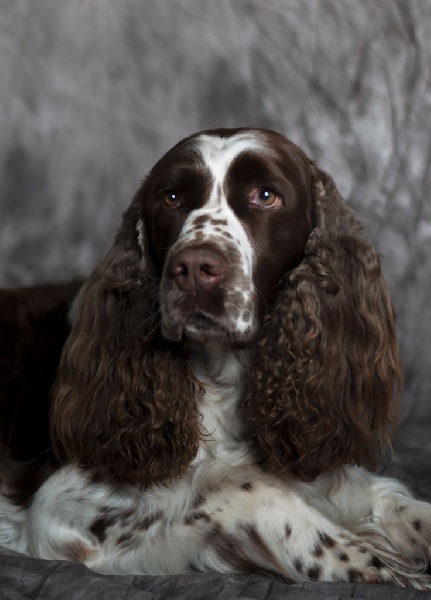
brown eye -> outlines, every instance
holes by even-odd
[[[273,189],[267,188],[260,188],[253,193],[252,198],[252,203],[258,206],[265,208],[273,208],[281,203],[281,199]]]
[[[163,201],[166,206],[170,208],[178,208],[181,204],[181,199],[179,195],[174,191],[169,190],[163,193]]]

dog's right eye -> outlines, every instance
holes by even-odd
[[[251,204],[258,206],[259,208],[270,209],[278,208],[282,205],[282,201],[280,196],[273,189],[266,187],[257,189],[252,195],[251,200]]]
[[[177,192],[170,190],[163,192],[162,196],[164,204],[169,208],[178,208],[180,207],[182,202],[181,198]]]

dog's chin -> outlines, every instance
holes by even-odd
[[[250,336],[245,336],[241,333],[237,333],[232,329],[225,326],[212,317],[199,312],[200,313],[193,313],[184,318],[181,323],[176,323],[169,326],[162,323],[162,333],[165,338],[175,342],[186,340],[197,342],[203,342],[211,340],[219,340],[229,342],[233,345],[239,345],[246,344],[249,340]]]

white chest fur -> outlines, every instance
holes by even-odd
[[[247,388],[250,359],[249,351],[241,350],[233,350],[222,343],[212,342],[200,353],[196,353],[192,360],[193,371],[198,380],[203,384],[205,391],[199,404],[200,422],[201,446],[196,460],[198,461],[210,454],[214,456],[224,452],[247,439],[247,432],[244,420],[241,416],[240,404]]]

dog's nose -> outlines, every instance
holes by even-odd
[[[197,290],[210,291],[219,285],[225,277],[227,269],[227,264],[225,258],[218,253],[210,249],[204,248],[190,248],[182,250],[173,257],[170,271],[178,286],[182,290],[186,292],[192,292]]]

